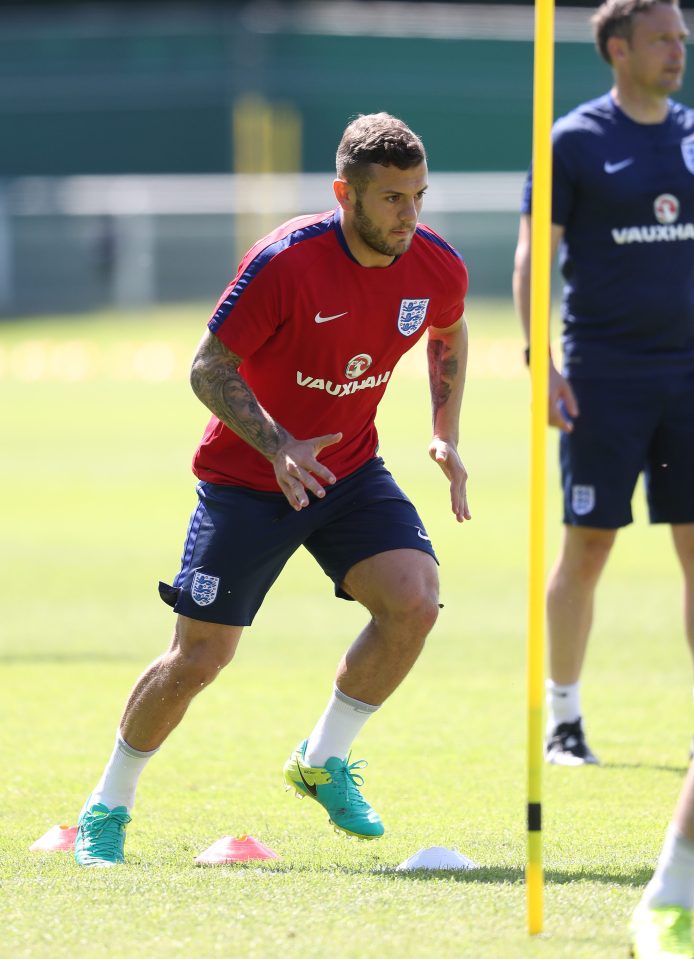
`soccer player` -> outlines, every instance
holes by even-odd
[[[692,911],[694,907],[694,764],[689,768],[672,821],[664,843],[654,875],[644,891],[642,898],[632,917],[631,924],[632,952],[635,959],[690,959],[694,954],[694,941],[692,937]]]
[[[651,523],[670,523],[674,547],[683,572],[685,632],[694,655],[694,112],[669,98],[682,85],[687,31],[675,0],[606,0],[592,17],[597,48],[612,68],[615,83],[609,93],[580,106],[556,122],[553,132],[553,176],[552,251],[558,252],[563,279],[563,374],[549,361],[549,422],[560,429],[560,456],[564,502],[564,535],[560,554],[548,580],[547,601],[549,647],[548,718],[545,754],[548,762],[572,766],[599,762],[585,740],[579,686],[593,614],[595,589],[619,529],[632,521],[631,500],[638,476],[644,474]],[[525,188],[514,272],[514,297],[528,343],[530,322],[531,174]]]
[[[417,658],[439,612],[437,560],[423,521],[379,458],[375,413],[398,361],[426,332],[433,425],[429,454],[448,479],[451,509],[458,522],[470,519],[466,492],[467,474],[456,447],[467,356],[467,330],[463,314],[468,272],[459,254],[435,232],[418,222],[427,185],[427,161],[422,141],[401,121],[383,112],[358,117],[345,130],[337,151],[336,210],[292,219],[252,246],[221,298],[198,347],[191,370],[192,389],[213,414],[193,459],[199,501],[190,521],[179,572],[172,586],[160,583],[160,595],[178,613],[171,645],[137,680],[126,706],[111,759],[80,814],[75,856],[82,866],[103,866],[123,861],[125,829],[130,820],[138,778],[148,761],[182,719],[191,700],[231,661],[245,625],[249,625],[290,555],[304,545],[333,582],[336,596],[362,604],[370,618],[339,664],[332,696],[310,735],[299,743],[283,767],[286,786],[319,802],[337,830],[368,840],[383,835],[382,820],[360,794],[362,761],[349,763],[350,746],[364,724],[404,678]]]

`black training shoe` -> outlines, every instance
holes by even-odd
[[[545,758],[548,763],[566,766],[576,766],[586,764],[599,764],[599,760],[593,753],[586,742],[580,716],[576,721],[560,723],[548,737],[545,744]]]

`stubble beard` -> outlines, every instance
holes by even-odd
[[[368,247],[382,255],[396,257],[407,251],[412,238],[408,238],[404,246],[397,246],[388,242],[379,228],[375,226],[373,222],[364,211],[361,199],[357,198],[354,209],[355,213],[354,220],[355,228],[360,238]]]

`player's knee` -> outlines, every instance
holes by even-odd
[[[560,561],[560,570],[571,579],[578,579],[584,581],[591,581],[599,575],[606,563],[616,538],[616,532],[599,530],[593,535],[587,531],[581,531],[581,535],[575,535],[567,539]]]
[[[410,585],[385,598],[384,607],[381,615],[389,618],[407,626],[407,631],[413,635],[418,636],[423,640],[434,626],[439,613],[438,588],[433,582],[414,587]]]
[[[423,633],[427,634],[435,624],[439,613],[439,604],[438,589],[429,589],[420,593],[416,598],[415,607],[413,612],[413,616],[420,625]]]
[[[200,643],[193,647],[189,647],[178,650],[175,667],[179,683],[191,691],[198,691],[210,684],[233,657],[233,652],[229,652],[212,643]]]
[[[580,559],[583,574],[589,578],[600,573],[606,563],[612,548],[613,540],[599,539],[601,540],[590,540],[584,546]]]
[[[173,667],[177,674],[177,681],[191,690],[196,691],[210,684],[233,658],[239,638],[231,629],[221,628],[215,625],[188,621],[183,624],[178,624],[171,653]]]

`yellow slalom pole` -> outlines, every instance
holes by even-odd
[[[542,831],[543,706],[545,631],[545,548],[546,442],[548,401],[551,244],[551,187],[552,177],[551,132],[553,115],[554,21],[554,0],[535,0],[535,20],[532,165],[533,169],[531,254],[531,325],[530,348],[531,400],[530,518],[527,678],[528,696],[528,855],[526,873],[528,933],[532,936],[542,932],[544,881],[542,853]]]

